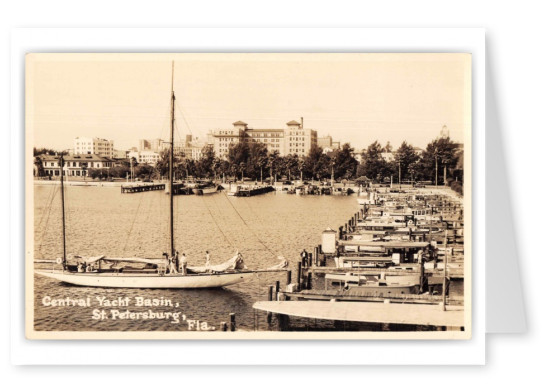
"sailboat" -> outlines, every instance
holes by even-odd
[[[61,196],[63,251],[63,256],[54,261],[45,261],[51,263],[56,263],[62,266],[61,270],[35,270],[35,274],[51,278],[73,285],[112,288],[154,288],[177,289],[206,288],[218,288],[243,282],[248,280],[258,273],[282,271],[287,265],[287,261],[280,256],[281,263],[273,267],[261,270],[250,270],[246,268],[243,258],[239,252],[223,264],[203,267],[183,267],[181,271],[169,273],[168,266],[169,254],[175,256],[174,241],[174,213],[173,209],[174,185],[173,159],[174,155],[174,126],[175,122],[174,113],[175,100],[174,85],[174,63],[172,63],[171,122],[170,133],[169,178],[170,210],[169,219],[170,244],[169,252],[162,254],[166,257],[160,259],[131,257],[113,258],[102,256],[85,258],[76,256],[76,265],[67,263],[65,232],[65,201],[63,177],[63,170],[64,160],[62,154],[60,158],[61,176]]]

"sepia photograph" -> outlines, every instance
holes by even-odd
[[[26,337],[35,339],[470,339],[472,326],[471,147],[471,54],[465,53],[29,53],[25,62]]]

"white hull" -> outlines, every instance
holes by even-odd
[[[217,192],[217,188],[216,186],[214,187],[210,187],[198,189],[193,189],[193,193],[196,195],[201,195],[212,194]]]
[[[122,274],[112,273],[96,273],[92,272],[84,273],[80,273],[56,271],[36,271],[35,273],[39,275],[51,278],[74,285],[111,288],[143,288],[152,289],[156,288],[171,289],[217,288],[244,282],[253,276],[254,272],[242,272],[213,274],[185,275],[178,274],[161,276],[159,275],[147,275],[135,273],[126,273]]]
[[[376,201],[370,199],[364,198],[358,198],[357,200],[358,204],[363,205],[375,205],[377,204]]]

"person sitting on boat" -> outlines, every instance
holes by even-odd
[[[83,273],[85,269],[84,270],[84,266],[83,263],[79,262],[78,261],[77,272],[79,273]]]

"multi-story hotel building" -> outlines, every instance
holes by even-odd
[[[301,122],[293,121],[288,122],[286,128],[280,129],[259,129],[249,128],[247,123],[240,121],[233,123],[234,129],[218,129],[211,132],[212,138],[214,139],[213,146],[216,156],[222,158],[227,158],[228,153],[230,146],[243,142],[249,144],[260,143],[264,144],[269,152],[276,151],[282,156],[295,154],[299,156],[305,156],[309,154],[312,148],[317,145],[317,131],[312,129],[304,129],[302,117]]]
[[[109,140],[97,138],[82,137],[78,137],[74,139],[74,155],[80,155],[91,154],[109,158],[113,158],[114,153],[113,140]]]

